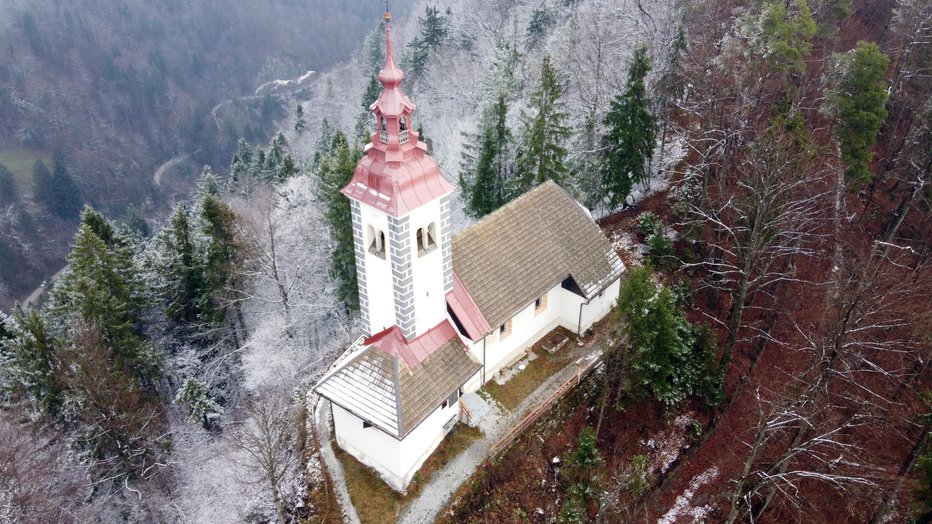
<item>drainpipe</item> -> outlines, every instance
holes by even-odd
[[[584,305],[588,305],[591,299],[590,299],[580,303],[578,320],[577,333],[578,340],[581,336],[581,320],[583,308]]]
[[[483,344],[483,351],[482,374],[482,387],[484,387],[486,380],[486,337],[489,335],[485,335],[482,340]]]

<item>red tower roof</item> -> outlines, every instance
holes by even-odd
[[[341,190],[348,197],[367,204],[396,217],[404,215],[418,207],[452,192],[454,188],[441,174],[439,166],[426,152],[426,144],[420,141],[418,133],[411,128],[411,115],[416,107],[399,88],[405,74],[395,64],[390,33],[391,27],[387,20],[386,27],[386,64],[377,76],[383,87],[382,95],[369,107],[375,116],[376,128],[365,150],[365,156],[360,160],[348,185]]]

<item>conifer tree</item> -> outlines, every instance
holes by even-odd
[[[856,49],[837,57],[836,84],[827,94],[830,112],[839,120],[834,132],[840,146],[842,160],[845,166],[845,174],[851,181],[852,187],[857,188],[870,180],[871,175],[868,167],[873,156],[870,149],[874,144],[883,121],[887,115],[884,105],[886,101],[885,76],[889,60],[873,42],[859,41]]]
[[[661,162],[665,153],[670,116],[670,107],[683,96],[685,85],[681,63],[681,54],[686,50],[686,36],[682,25],[680,25],[670,45],[666,62],[655,91],[657,95],[657,105],[661,122],[660,158]]]
[[[427,6],[423,17],[418,17],[418,23],[420,30],[419,35],[408,44],[408,51],[407,64],[413,79],[420,78],[426,70],[429,54],[442,44],[448,33],[448,11],[447,16],[441,15],[438,9],[432,6]]]
[[[41,159],[37,159],[33,167],[33,176],[32,180],[33,186],[33,192],[36,200],[50,210],[54,205],[55,200],[54,191],[54,182],[51,173],[45,164]]]
[[[512,100],[521,92],[523,85],[521,74],[521,66],[523,55],[519,52],[518,45],[502,41],[496,47],[494,58],[483,86],[483,100],[495,100],[500,93],[504,93],[506,100]]]
[[[3,164],[0,164],[0,205],[4,205],[14,203],[18,197],[18,192],[13,175]]]
[[[236,237],[236,215],[230,207],[216,196],[208,193],[201,200],[201,218],[203,222],[203,230],[208,239],[204,268],[204,276],[205,292],[203,314],[208,322],[219,325],[225,318],[224,299],[228,289],[235,288],[233,281],[239,256],[239,248]]]
[[[142,285],[139,271],[134,263],[128,242],[119,237],[112,227],[99,213],[88,208],[83,214],[73,248],[68,258],[71,267],[52,291],[53,312],[58,319],[79,319],[84,326],[95,326],[106,344],[111,350],[119,366],[128,366],[141,376],[153,373],[155,363],[148,361],[138,329],[140,315],[144,305]]]
[[[604,153],[601,171],[605,194],[612,208],[616,207],[627,199],[635,184],[645,180],[649,175],[648,171],[656,136],[656,124],[650,112],[644,77],[651,70],[646,47],[642,46],[635,50],[633,58],[629,68],[626,88],[611,101],[611,108],[604,120],[606,130],[603,140]]]
[[[516,172],[508,192],[510,199],[519,196],[534,186],[549,179],[564,185],[567,172],[565,143],[572,133],[565,123],[568,116],[563,110],[564,104],[561,99],[564,89],[562,82],[552,64],[549,54],[545,54],[542,61],[540,81],[537,89],[531,94],[530,105],[531,114],[523,115],[521,142],[517,151]]]
[[[58,367],[57,358],[61,343],[49,329],[48,321],[38,310],[32,309],[25,311],[18,308],[14,313],[14,327],[11,327],[8,340],[0,342],[8,346],[12,354],[12,359],[9,365],[16,382],[31,399],[42,414],[55,415],[60,407],[63,388],[57,375]]]
[[[357,116],[355,134],[361,137],[363,141],[368,141],[372,115],[369,108],[378,98],[381,92],[381,85],[377,77],[379,71],[385,60],[384,45],[385,26],[384,21],[379,24],[378,28],[367,35],[364,45],[362,74],[366,80],[366,86],[363,92],[361,102],[361,113]]]
[[[326,154],[321,157],[318,170],[318,195],[326,207],[324,217],[329,225],[331,238],[333,245],[330,274],[338,283],[337,297],[352,311],[359,310],[359,304],[350,201],[339,191],[351,180],[357,162],[361,155],[361,151],[349,145],[343,133],[336,132]]]
[[[763,32],[764,57],[769,63],[773,70],[779,72],[795,72],[800,73],[805,70],[805,59],[808,55],[812,46],[810,41],[817,31],[817,26],[812,17],[806,0],[797,0],[795,10],[788,9],[788,3],[782,2],[774,2],[764,7],[760,26]]]
[[[184,323],[193,323],[199,320],[205,304],[205,296],[204,268],[194,236],[194,232],[190,222],[190,213],[187,205],[183,202],[176,209],[170,220],[170,226],[160,234],[160,240],[164,247],[164,260],[159,270],[166,286],[162,291],[167,304],[166,313],[169,318]]]
[[[237,150],[231,162],[229,184],[234,185],[243,177],[251,176],[251,171],[253,167],[253,151],[251,147],[244,138],[240,138],[237,145]]]
[[[296,121],[294,126],[294,130],[299,133],[302,133],[307,123],[304,117],[304,113],[302,104],[298,102],[296,110]]]
[[[52,189],[52,195],[54,204],[51,210],[60,217],[67,219],[77,218],[81,210],[83,202],[79,188],[67,169],[64,160],[64,155],[57,151],[53,156]]]
[[[508,108],[505,96],[502,92],[495,103],[487,110],[479,133],[473,136],[465,151],[459,181],[464,197],[467,213],[476,218],[480,218],[492,212],[507,202],[507,184],[513,172],[513,137],[506,121]]]
[[[618,303],[624,325],[623,329],[627,339],[627,347],[623,357],[626,362],[621,371],[621,391],[637,398],[650,396],[668,405],[676,405],[694,394],[712,406],[721,400],[721,372],[715,360],[714,338],[705,327],[695,328],[688,322],[673,292],[665,286],[654,284],[649,268],[641,266],[632,269],[620,291]]]

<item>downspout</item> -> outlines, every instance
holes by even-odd
[[[483,337],[483,351],[482,374],[482,387],[484,387],[486,380],[486,339],[487,335]]]
[[[591,298],[585,301],[580,303],[578,320],[577,333],[577,338],[581,338],[581,320],[583,308],[584,305],[588,305],[590,303],[591,299]]]

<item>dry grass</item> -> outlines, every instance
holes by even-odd
[[[553,332],[544,337],[532,347],[532,351],[537,354],[537,358],[529,363],[525,369],[514,376],[502,386],[491,380],[484,388],[496,401],[508,410],[513,410],[548,378],[564,368],[573,361],[572,349],[575,348],[575,336],[563,328],[558,328]],[[541,346],[550,339],[553,333],[559,333],[569,338],[567,344],[555,353],[551,354]]]
[[[364,465],[337,446],[333,446],[336,456],[342,465],[351,501],[360,519],[363,524],[390,524],[396,522],[404,503],[404,497],[385,484],[374,470]]]
[[[414,500],[435,471],[440,469],[482,436],[482,432],[476,428],[472,428],[459,423],[453,432],[447,436],[415,475],[404,496],[390,488],[373,469],[369,468],[334,444],[334,452],[342,464],[350,497],[362,524],[387,524],[396,522],[398,517],[410,501]]]

